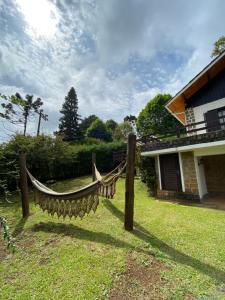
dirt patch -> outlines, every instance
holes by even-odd
[[[45,242],[44,247],[49,247],[47,246],[52,247],[53,247],[58,244],[58,243],[60,239],[57,235],[55,236],[53,236]]]
[[[165,299],[161,295],[159,291],[160,288],[165,287],[168,283],[161,276],[161,271],[165,270],[167,269],[165,265],[152,256],[138,261],[138,257],[134,257],[133,255],[128,255],[126,261],[126,268],[124,273],[120,277],[117,282],[115,287],[111,290],[109,294],[108,299],[112,300],[121,299],[127,300],[142,299],[155,299],[153,300]]]
[[[29,233],[29,234],[20,235],[15,241],[16,248],[23,250],[31,249],[35,247],[37,239],[36,238],[33,234]]]
[[[6,243],[4,243],[1,239],[0,241],[0,261],[2,261],[8,257],[10,256],[10,252],[7,248]]]

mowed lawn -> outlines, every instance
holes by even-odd
[[[31,196],[31,216],[26,220],[21,219],[19,197],[12,197],[13,204],[1,204],[1,214],[7,218],[11,231],[16,238],[17,252],[13,255],[4,250],[2,239],[0,243],[0,299],[66,299],[182,299],[225,299],[225,212],[216,210],[191,206],[185,206],[155,200],[149,197],[145,185],[138,180],[135,181],[135,229],[132,233],[123,230],[124,204],[124,179],[118,181],[116,198],[112,200],[100,199],[101,203],[96,212],[84,217],[84,219],[61,219],[49,216],[33,205],[33,201]],[[86,184],[91,178],[84,177],[79,179],[63,181],[52,186],[57,190],[64,191]]]

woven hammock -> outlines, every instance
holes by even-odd
[[[115,193],[116,193],[116,183],[120,176],[122,174],[126,167],[126,163],[122,162],[121,162],[118,167],[117,167],[109,173],[103,177],[97,169],[96,165],[94,166],[95,168],[95,177],[101,184],[99,190],[99,195],[103,197],[111,199],[113,198]]]
[[[70,218],[79,216],[82,219],[85,215],[90,213],[91,211],[95,212],[99,204],[99,195],[103,196],[107,198],[112,198],[115,193],[116,189],[116,182],[120,175],[123,171],[126,165],[124,164],[123,168],[121,168],[121,163],[119,166],[107,175],[102,177],[95,166],[96,181],[93,182],[86,186],[82,188],[72,192],[62,193],[56,192],[49,188],[44,185],[39,181],[27,170],[27,173],[31,181],[34,188],[34,198],[35,204],[39,205],[43,211],[47,211],[50,215],[54,216],[56,214],[59,218],[61,215],[64,219],[67,215]]]

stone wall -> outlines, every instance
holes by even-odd
[[[185,110],[186,123],[188,124],[195,123],[195,120],[194,111],[192,107],[188,108]]]
[[[205,174],[207,187],[209,193],[225,193],[225,155],[214,155],[210,156],[202,157],[202,161],[204,165]]]
[[[185,193],[192,194],[192,195],[199,196],[198,188],[197,177],[195,169],[194,157],[193,152],[183,152],[182,154],[181,152],[181,157],[183,169],[184,179]]]

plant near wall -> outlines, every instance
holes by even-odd
[[[147,185],[148,189],[149,192],[151,196],[156,196],[157,180],[155,168],[155,159],[150,157],[142,157],[141,156],[139,165],[140,171],[141,180]]]
[[[3,200],[9,202],[8,198],[10,194],[9,190],[8,189],[9,182],[13,180],[17,183],[19,178],[19,170],[15,160],[10,160],[8,161],[4,155],[3,148],[2,146],[0,149],[0,195],[2,196]],[[12,252],[16,251],[15,250],[14,240],[11,235],[9,231],[9,228],[6,221],[5,217],[1,216],[0,217],[0,231],[2,231],[3,235],[3,239],[5,240],[7,244],[7,248]]]

